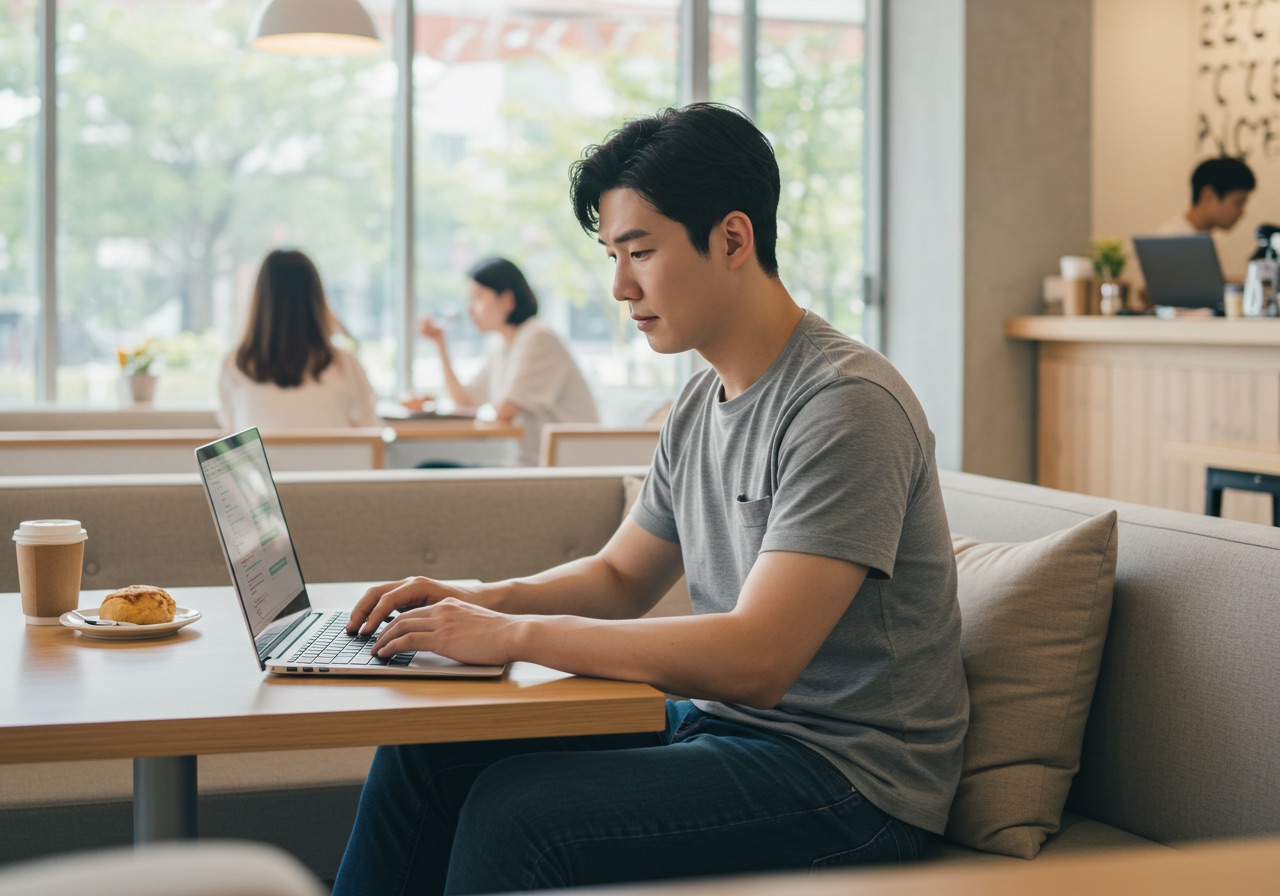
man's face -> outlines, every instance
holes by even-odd
[[[1251,191],[1241,189],[1229,191],[1220,198],[1212,188],[1205,188],[1202,198],[1206,203],[1205,207],[1212,227],[1227,230],[1231,229],[1243,216]]]
[[[601,195],[599,213],[599,238],[615,265],[613,292],[615,300],[628,303],[631,316],[654,350],[664,354],[703,348],[723,327],[718,324],[726,291],[721,269],[713,263],[716,233],[712,235],[712,258],[697,253],[683,225],[654,211],[634,190],[615,188]]]

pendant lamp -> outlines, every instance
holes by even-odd
[[[371,17],[359,0],[265,0],[256,13],[249,35],[250,45],[257,49],[292,55],[358,55],[380,52],[381,44]]]

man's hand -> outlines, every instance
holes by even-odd
[[[371,650],[374,655],[385,657],[408,651],[429,651],[462,663],[488,665],[501,665],[515,660],[514,641],[521,619],[449,597],[400,614],[381,632]]]
[[[470,593],[468,588],[445,584],[425,577],[411,577],[398,581],[374,586],[368,589],[353,608],[346,630],[350,633],[370,634],[390,616],[396,612],[430,605],[449,597],[459,597]]]

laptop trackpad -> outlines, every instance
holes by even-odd
[[[494,677],[502,674],[506,667],[502,665],[471,665],[463,664],[428,651],[417,651],[406,668],[424,672],[435,671],[442,675],[461,676]]]

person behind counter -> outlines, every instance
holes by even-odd
[[[583,374],[559,336],[535,319],[538,309],[536,296],[518,265],[504,258],[493,257],[480,260],[468,272],[468,312],[474,324],[483,333],[496,335],[487,348],[481,369],[464,385],[457,376],[449,354],[445,330],[433,316],[420,321],[421,334],[437,346],[447,392],[456,405],[472,409],[488,403],[494,405],[498,422],[516,422],[526,430],[520,444],[519,462],[524,465],[538,464],[542,425],[553,422],[598,423],[596,404]]]
[[[302,251],[278,249],[268,253],[259,270],[245,333],[238,346],[226,356],[220,372],[218,422],[221,427],[238,430],[252,425],[267,429],[285,429],[375,426],[381,422],[375,408],[376,396],[356,355],[334,344],[332,338],[342,328],[328,306],[320,276],[313,262]]]
[[[1242,159],[1228,156],[1221,156],[1203,161],[1194,170],[1191,177],[1191,206],[1180,215],[1168,221],[1153,233],[1157,235],[1184,235],[1232,229],[1244,214],[1249,197],[1257,185],[1254,173]]]

